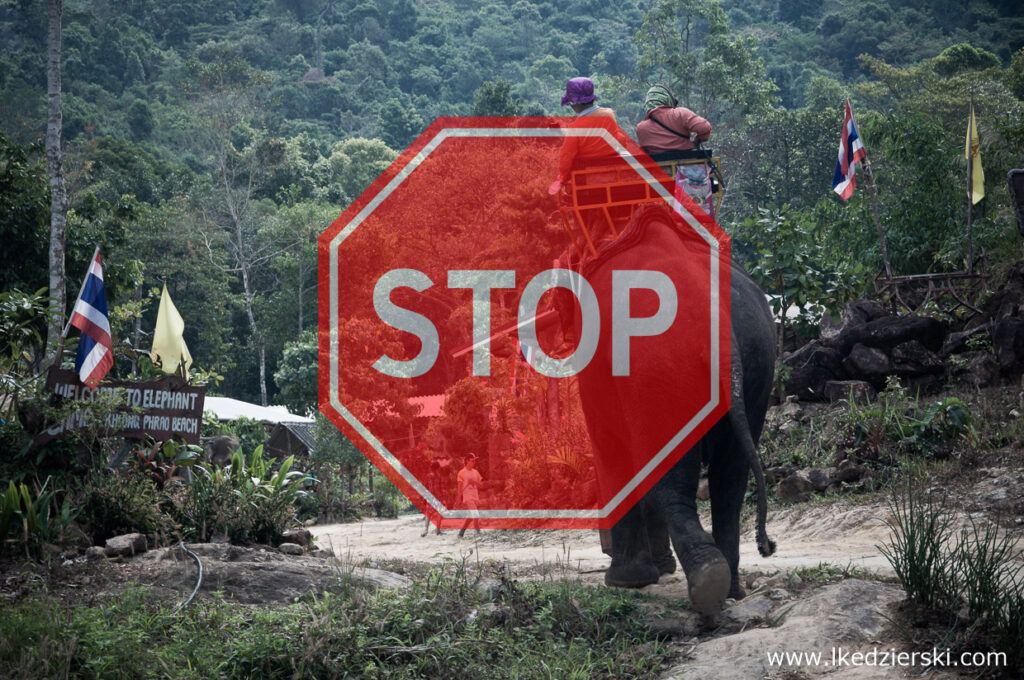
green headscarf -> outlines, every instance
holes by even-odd
[[[644,104],[645,114],[660,106],[675,106],[677,101],[669,89],[663,85],[658,84],[653,86],[647,91]]]

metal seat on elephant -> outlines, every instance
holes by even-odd
[[[711,150],[691,150],[654,154],[646,158],[613,156],[582,161],[577,163],[571,174],[571,189],[560,202],[559,209],[563,224],[579,257],[594,257],[602,243],[615,238],[631,220],[637,208],[643,205],[664,201],[655,185],[645,180],[640,170],[648,172],[669,195],[675,195],[678,179],[685,176],[687,168],[707,167],[714,212],[721,203],[723,188],[720,169],[720,159],[713,156]]]

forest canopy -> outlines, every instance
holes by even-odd
[[[851,97],[878,181],[880,209],[895,270],[906,274],[962,268],[965,255],[964,132],[972,95],[980,127],[987,195],[974,220],[975,246],[994,268],[1020,258],[1021,247],[1005,184],[1006,171],[1024,164],[1024,12],[1019,1],[831,0],[695,0],[531,2],[527,0],[184,0],[177,2],[82,0],[65,3],[63,22],[63,117],[69,204],[67,267],[70,289],[76,286],[96,243],[102,242],[116,340],[145,349],[164,280],[186,322],[185,336],[197,364],[224,377],[217,390],[243,400],[295,403],[300,372],[283,360],[308,347],[317,319],[316,237],[436,116],[566,114],[559,101],[566,78],[584,74],[596,80],[601,102],[614,108],[628,133],[642,116],[643,91],[653,82],[663,82],[715,127],[711,143],[724,162],[728,192],[719,220],[735,238],[734,252],[753,269],[772,248],[763,225],[809,262],[802,294],[833,303],[863,292],[881,264],[868,199],[862,189],[845,205],[830,189],[844,99]],[[0,2],[0,223],[4,240],[1,288],[34,291],[45,286],[49,195],[40,143],[46,124],[46,5],[40,0]],[[121,356],[114,371],[126,374],[131,364]]]

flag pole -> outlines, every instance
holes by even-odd
[[[873,213],[875,223],[883,258],[884,267],[887,278],[892,278],[892,272],[889,259],[886,240],[882,225],[878,206],[876,185],[865,145],[864,148],[864,155],[863,166],[872,203]],[[847,102],[850,106],[851,117],[856,125],[852,104],[848,98]]]
[[[973,91],[970,92],[970,107],[968,123],[968,148],[970,152],[967,159],[967,229],[968,251],[968,273],[973,273],[973,266],[974,262],[973,251],[972,219],[973,213],[973,167],[974,163],[973,152],[974,151],[971,147],[973,124],[975,124],[973,106]]]

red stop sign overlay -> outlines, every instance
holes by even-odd
[[[498,528],[610,528],[729,408],[729,242],[723,231],[675,185],[674,181],[608,118],[544,118],[438,118],[319,238],[319,399],[321,411],[422,511],[440,526]]]

